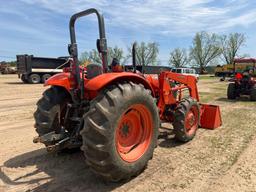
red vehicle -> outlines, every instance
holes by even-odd
[[[242,73],[237,72],[234,78],[230,80],[232,82],[228,84],[227,95],[228,99],[229,99],[233,100],[242,95],[245,95],[250,96],[250,100],[252,101],[256,101],[256,84],[255,71],[255,67],[248,69]],[[235,59],[234,63],[244,63],[252,61],[254,64],[256,60],[254,59]]]
[[[153,156],[153,151],[157,145],[158,131],[161,121],[173,123],[175,138],[183,142],[187,142],[193,139],[199,126],[206,128],[213,129],[221,125],[220,111],[218,106],[199,104],[199,96],[195,77],[164,71],[157,75],[148,75],[138,72],[135,57],[135,45],[133,49],[133,70],[128,72],[117,66],[116,61],[109,70],[107,60],[107,43],[105,35],[104,20],[102,15],[95,9],[88,9],[72,16],[70,20],[70,31],[71,43],[68,48],[70,55],[70,70],[54,75],[46,81],[45,86],[52,86],[43,93],[43,97],[37,102],[37,109],[34,114],[35,120],[35,128],[39,135],[33,142],[43,142],[49,151],[80,147],[84,152],[86,162],[91,167],[93,171],[109,180],[116,181],[129,178],[138,174],[146,167],[147,163]],[[86,73],[79,70],[77,48],[74,24],[79,17],[96,14],[99,24],[99,38],[97,42],[97,47],[102,59],[102,65],[91,64],[87,66]],[[183,98],[183,90],[189,90],[189,97]]]

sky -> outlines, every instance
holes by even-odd
[[[235,32],[245,33],[247,39],[246,44],[240,51],[240,54],[248,54],[252,57],[256,57],[256,1],[252,0],[119,0],[26,0],[10,0],[8,1],[0,0],[0,60],[15,60],[16,54],[31,54],[35,56],[48,57],[56,57],[68,55],[67,46],[70,43],[68,27],[70,16],[75,13],[90,8],[96,8],[105,16],[105,24],[108,46],[117,46],[123,48],[125,52],[130,45],[135,41],[156,42],[159,44],[159,54],[158,58],[162,65],[167,65],[170,51],[177,47],[189,49],[192,44],[192,39],[196,32],[202,31],[206,31],[210,33],[227,34]],[[98,36],[97,24],[95,14],[81,19],[76,24],[77,41],[79,52],[88,51],[96,48],[96,40]]]

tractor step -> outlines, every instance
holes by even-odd
[[[82,143],[82,142],[78,140],[72,139],[69,137],[67,137],[63,139],[53,145],[51,145],[47,146],[47,151],[50,152],[55,152],[59,151],[63,149],[72,149],[81,147]]]
[[[54,152],[59,151],[66,148],[72,149],[73,148],[77,148],[81,146],[82,145],[81,141],[73,137],[68,136],[68,133],[66,132],[62,132],[64,133],[56,134],[55,132],[51,132],[49,133],[48,133],[39,137],[35,137],[33,140],[34,143],[44,143],[47,147],[47,151],[50,152]]]
[[[54,132],[50,132],[41,136],[35,137],[33,140],[34,143],[42,143],[46,144],[49,143],[53,143],[61,140],[65,138],[66,136],[67,138],[67,134],[63,133],[57,134],[53,131]]]
[[[59,151],[65,148],[69,145],[69,141],[70,139],[71,138],[67,137],[58,142],[53,145],[48,145],[47,147],[47,151],[50,152],[54,152]]]

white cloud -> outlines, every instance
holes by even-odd
[[[108,1],[106,0],[96,0],[92,1],[88,0],[67,1],[59,0],[40,0],[36,1],[32,0],[21,0],[27,3],[37,4],[51,11],[66,15],[92,7],[99,8],[106,16],[107,25],[118,26],[141,31],[150,31],[151,34],[175,34],[189,36],[198,31],[205,30],[209,30],[215,32],[224,32],[233,27],[240,26],[246,26],[255,23],[256,13],[255,15],[256,10],[251,8],[250,7],[250,0],[238,0],[234,1],[222,0],[222,1],[206,0],[126,0],[121,1],[117,0]],[[223,2],[222,6],[215,6],[219,2]],[[247,11],[243,11],[245,7]]]
[[[169,49],[178,46],[189,46],[190,40],[183,39],[190,39],[198,31],[205,30],[210,32],[227,33],[233,31],[246,31],[248,29],[252,30],[253,26],[256,22],[256,1],[248,0],[71,0],[20,0],[18,1],[8,1],[0,7],[0,26],[2,33],[2,37],[1,41],[6,49],[22,52],[31,51],[33,54],[35,50],[40,55],[48,54],[57,56],[66,54],[65,43],[69,43],[68,30],[68,19],[73,13],[93,7],[99,9],[105,16],[109,46],[118,45],[125,49],[133,40],[148,41],[159,41],[161,51],[160,55],[162,60],[167,60]],[[79,44],[79,50],[88,50],[95,46],[95,39],[97,36],[93,29],[98,25],[93,26],[88,30],[89,25],[84,24],[83,28],[78,28],[77,33]],[[253,50],[253,42],[255,45],[255,39],[250,39],[250,48],[247,50]],[[247,33],[253,36],[252,32]],[[94,20],[94,17],[89,18]]]

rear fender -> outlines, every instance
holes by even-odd
[[[45,82],[44,86],[50,86],[48,85],[55,86],[59,86],[65,88],[69,93],[71,86],[71,81],[69,77],[70,77],[70,73],[68,73],[62,72],[64,73],[59,73],[51,77]]]
[[[155,93],[152,87],[148,81],[142,76],[141,75],[129,72],[124,72],[120,73],[105,73],[96,77],[92,79],[87,81],[85,84],[85,88],[86,92],[91,99],[95,97],[99,91],[100,91],[104,88],[112,84],[118,83],[119,82],[130,81],[135,83],[144,85],[145,88],[150,90],[153,97],[154,95],[155,97]]]

